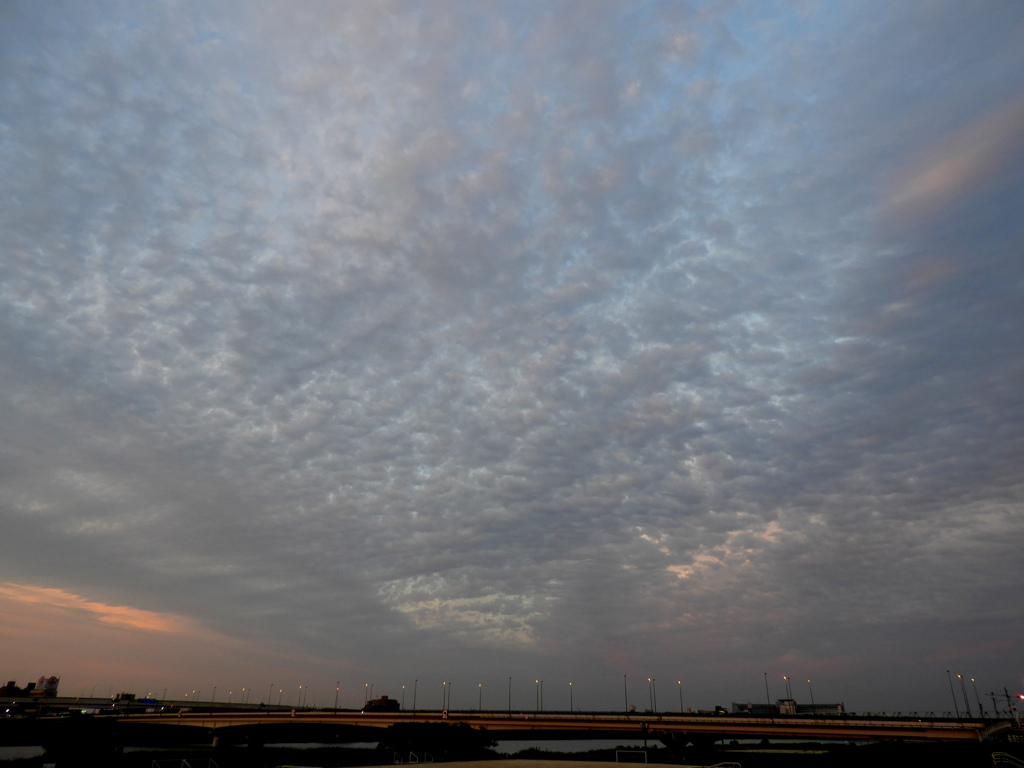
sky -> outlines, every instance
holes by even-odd
[[[43,2],[0,3],[0,639],[4,681],[60,675],[62,694],[148,693],[360,706],[370,691],[435,710],[448,690],[452,708],[535,709],[544,680],[544,709],[585,709],[693,709],[783,697],[786,676],[798,701],[843,702],[850,711],[942,711],[965,706],[956,674],[975,679],[970,706],[990,691],[1024,690],[1024,354],[1024,3],[1008,0],[900,2],[574,2]]]

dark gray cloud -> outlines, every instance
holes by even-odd
[[[982,9],[952,4],[539,3],[91,5],[8,4],[0,28],[0,157],[2,161],[0,408],[4,580],[181,617],[281,656],[272,677],[397,688],[416,679],[454,680],[469,696],[478,681],[584,679],[583,706],[618,707],[621,675],[686,678],[692,707],[763,696],[762,671],[819,679],[818,698],[846,699],[852,708],[946,708],[943,673],[951,666],[995,687],[1021,682],[1015,585],[1020,579],[1023,369],[1014,343],[1024,322],[1020,257],[1024,156],[1022,7],[993,0]],[[152,678],[187,687],[187,663]],[[161,687],[138,671],[124,685]]]

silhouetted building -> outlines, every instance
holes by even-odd
[[[42,675],[36,683],[28,683],[24,688],[20,688],[15,681],[9,681],[2,687],[0,687],[0,696],[7,697],[56,697],[59,683],[59,678],[55,676],[46,677]]]

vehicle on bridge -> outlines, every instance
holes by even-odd
[[[364,704],[362,712],[396,712],[400,711],[400,705],[398,700],[390,699],[386,694],[377,699],[368,701]]]

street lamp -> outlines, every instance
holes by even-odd
[[[570,713],[574,711],[573,702],[573,685],[570,680],[569,684],[570,702]]]
[[[511,691],[512,679],[511,675],[508,679],[508,713],[511,714]]]
[[[966,710],[968,719],[973,717],[968,698],[964,679],[962,675],[958,674],[957,676],[960,682]]]
[[[814,703],[813,690],[810,679],[807,680],[807,681],[809,688],[811,702],[812,710],[814,707]]]
[[[416,711],[416,707],[418,683],[418,679],[414,679],[414,690],[413,709],[413,713],[417,712]]]
[[[623,675],[624,695],[624,707],[627,714],[629,710],[628,700],[627,683],[627,675],[625,674]]]
[[[680,709],[680,714],[683,714],[684,709],[683,706],[683,701],[681,687],[681,680],[678,680],[677,683],[679,695]]]
[[[402,695],[401,708],[404,712],[405,708],[405,691],[406,687],[403,683],[402,688]]]
[[[482,713],[482,683],[478,683],[478,711]]]
[[[651,706],[651,711],[657,713],[656,692],[656,683],[654,678],[650,677],[648,678],[649,686],[649,694]]]
[[[336,691],[334,703],[334,709],[337,710],[338,706],[338,698],[340,690],[340,681],[336,681]],[[403,688],[404,690],[404,685]]]
[[[538,713],[540,710],[540,690],[539,686],[540,682],[539,679],[535,679],[535,709]]]
[[[947,670],[947,677],[952,696],[957,719],[959,720],[960,717],[958,705],[952,683],[949,670]]]
[[[443,681],[442,686],[443,686],[442,691],[442,708],[441,706],[442,711],[447,709],[446,699],[447,691],[447,681]]]

